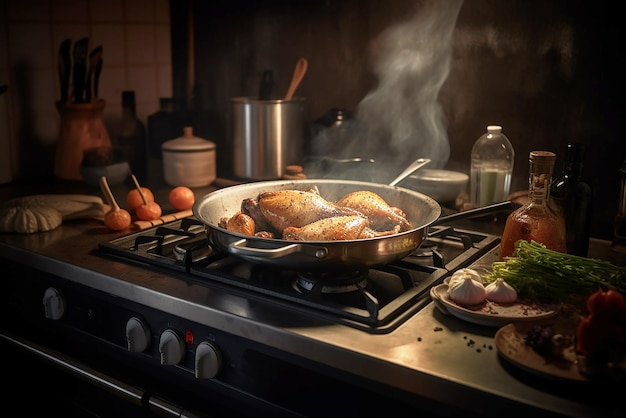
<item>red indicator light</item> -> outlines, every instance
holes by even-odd
[[[185,334],[185,340],[187,344],[193,344],[194,338],[192,332],[188,330]]]

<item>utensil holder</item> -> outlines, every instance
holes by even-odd
[[[103,99],[94,102],[78,104],[57,102],[56,106],[60,115],[60,127],[54,165],[54,175],[58,178],[68,180],[81,180],[80,167],[84,150],[94,147],[111,145],[111,141],[102,117],[103,111],[106,103]]]

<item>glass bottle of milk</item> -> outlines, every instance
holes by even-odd
[[[470,195],[471,202],[474,207],[479,207],[503,201],[509,196],[514,160],[514,150],[509,140],[502,132],[502,127],[497,125],[489,125],[486,132],[476,141],[472,149],[471,158]]]

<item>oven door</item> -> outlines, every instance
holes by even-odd
[[[145,413],[146,407],[150,410],[158,410],[158,415],[177,417],[190,415],[184,413],[183,409],[165,400],[151,397],[149,393],[139,387],[127,384],[113,377],[92,368],[66,355],[28,340],[3,331],[0,335],[0,347],[5,356],[20,367],[6,368],[2,375],[6,382],[11,382],[8,390],[1,392],[7,404],[13,399],[28,399],[27,403],[20,405],[18,409],[26,416],[29,412],[40,412],[42,408],[49,413],[61,413],[65,416],[73,417],[139,416]]]

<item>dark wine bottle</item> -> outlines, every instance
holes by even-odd
[[[568,143],[566,150],[561,174],[555,178],[551,185],[551,197],[556,207],[564,216],[566,227],[566,239],[567,253],[586,257],[588,253],[591,222],[593,191],[591,186],[583,175],[584,161],[584,146],[580,143]]]
[[[117,143],[123,149],[132,171],[135,176],[141,180],[146,181],[147,169],[147,158],[146,131],[145,126],[137,117],[136,112],[135,91],[122,91],[122,115],[117,135]]]

